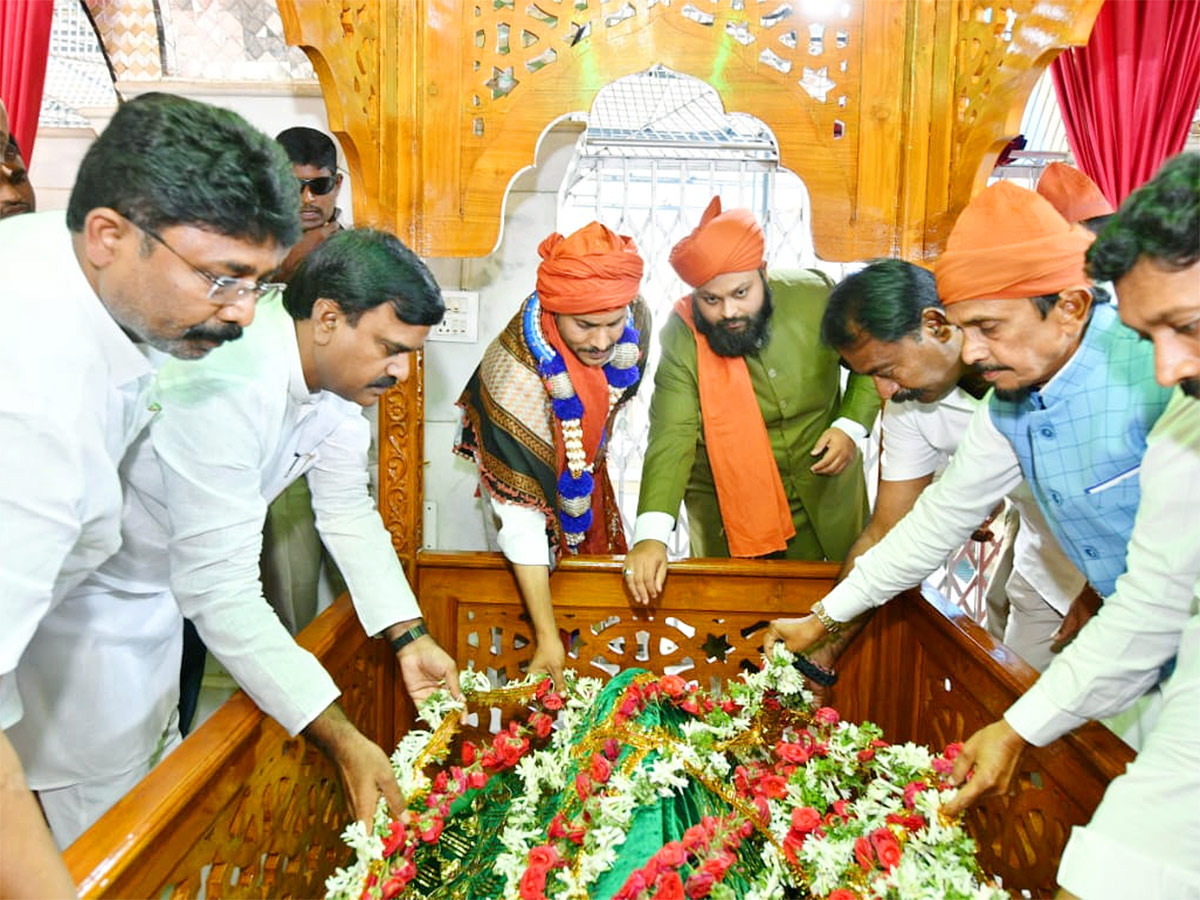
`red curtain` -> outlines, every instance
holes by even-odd
[[[1101,8],[1087,46],[1064,51],[1052,64],[1052,75],[1071,150],[1079,167],[1095,181],[1115,208],[1134,189],[1152,177],[1165,159],[1181,151],[1200,99],[1200,1],[1184,0],[1107,0]]]
[[[45,78],[53,13],[53,0],[0,0],[0,96],[7,109],[11,131],[19,144],[26,164],[30,162],[39,118]]]

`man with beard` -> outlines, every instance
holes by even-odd
[[[1171,391],[1154,383],[1152,348],[1123,324],[1084,271],[1084,253],[1095,237],[1084,228],[1067,223],[1043,197],[1008,182],[998,182],[979,193],[961,214],[934,269],[947,320],[962,329],[962,361],[979,369],[994,388],[972,418],[948,468],[880,542],[858,559],[853,572],[803,618],[775,620],[767,631],[767,650],[780,640],[793,650],[804,650],[850,620],[920,582],[962,543],[1003,497],[1025,479],[1059,545],[1100,596],[1108,596],[1125,567],[1126,550],[1139,500],[1139,469],[1150,430],[1167,405]]]
[[[497,543],[512,567],[532,625],[536,647],[528,671],[545,671],[561,684],[565,650],[552,606],[550,572],[564,554],[624,554],[626,547],[620,514],[606,469],[605,451],[615,415],[637,393],[649,330],[649,316],[638,294],[644,266],[632,239],[593,221],[565,238],[556,232],[541,242],[536,288],[499,336],[490,345],[457,402],[463,414],[454,452],[478,466],[481,492],[500,524]]]
[[[409,374],[409,358],[444,312],[439,290],[426,266],[393,236],[366,230],[336,234],[309,255],[284,294],[260,302],[256,325],[239,341],[194,364],[165,363],[156,380],[161,412],[121,465],[126,485],[122,547],[43,623],[17,670],[17,681],[30,709],[10,735],[30,774],[60,846],[69,844],[179,741],[175,727],[182,614],[191,619],[208,647],[253,699],[293,735],[302,731],[337,763],[353,815],[370,822],[381,792],[395,810],[402,804],[386,754],[350,724],[335,702],[339,691],[318,661],[298,646],[263,598],[258,578],[261,528],[267,505],[286,485],[304,476],[311,486],[319,531],[345,572],[363,629],[391,640],[409,694],[420,700],[444,679],[457,695],[456,665],[425,631],[418,606],[367,489],[368,424],[361,411]],[[145,623],[134,637],[112,613],[118,607]]]
[[[957,813],[981,797],[1006,792],[1026,743],[1043,747],[1088,720],[1123,709],[1158,681],[1161,666],[1175,656],[1175,670],[1163,688],[1161,711],[1136,760],[1110,785],[1087,827],[1074,828],[1057,871],[1063,897],[1171,899],[1200,896],[1200,744],[1196,731],[1200,716],[1200,544],[1195,527],[1200,487],[1200,156],[1191,152],[1168,160],[1154,179],[1128,197],[1087,254],[1092,276],[1113,281],[1120,295],[1121,320],[1153,344],[1158,383],[1180,386],[1151,432],[1140,472],[1141,500],[1128,550],[1128,566],[1097,616],[1004,717],[970,737],[956,761],[952,780],[960,784],[973,768],[974,774],[947,810]]]
[[[0,164],[0,219],[35,211],[36,206],[35,194],[17,143],[15,137],[8,134],[3,160]]]
[[[0,726],[9,730],[23,715],[15,671],[39,625],[120,545],[122,494],[118,466],[127,448],[159,409],[151,391],[153,371],[163,354],[198,360],[224,341],[237,338],[253,318],[256,299],[275,286],[265,282],[299,232],[288,162],[277,146],[233,113],[169,95],[149,94],[123,104],[83,158],[66,212],[33,213],[0,221],[0,298],[9,326],[0,337],[0,622]],[[8,739],[0,732],[0,896],[74,896],[74,890]],[[112,605],[106,611],[134,637],[145,624]],[[117,698],[137,690],[135,684],[113,686]],[[82,758],[90,752],[87,745],[67,748]]]
[[[865,436],[879,409],[879,399],[869,378],[852,375],[843,396],[837,353],[821,344],[818,334],[831,283],[816,270],[765,274],[763,230],[749,209],[722,211],[719,197],[713,198],[696,229],[673,248],[670,263],[693,292],[678,301],[661,335],[663,356],[657,368],[633,547],[626,561],[626,580],[635,599],[643,605],[658,595],[667,574],[667,543],[682,501],[686,505],[693,557],[773,557],[797,559],[842,559],[862,527],[868,508],[857,440]]]
[[[850,549],[839,578],[850,572],[856,559],[881,540],[910,509],[955,452],[987,386],[975,371],[961,359],[962,333],[947,322],[932,272],[902,260],[881,260],[842,281],[832,291],[822,324],[822,337],[854,372],[870,376],[886,404],[882,418],[882,451],[879,488],[871,521]],[[1009,615],[993,633],[1040,672],[1050,663],[1052,653],[1073,638],[1075,631],[1063,628],[1063,617],[1081,591],[1088,590],[1085,579],[1063,554],[1024,482],[1008,495],[1021,520],[1013,540],[1011,573],[998,585]],[[844,645],[860,625],[840,634],[838,644]],[[1090,597],[1091,606],[1097,606],[1100,598]]]

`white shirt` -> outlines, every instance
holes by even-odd
[[[1141,470],[1141,497],[1127,553],[1127,568],[1103,606],[1036,682],[1005,714],[1006,721],[1027,741],[1041,747],[1091,719],[1113,715],[1122,710],[1159,681],[1161,667],[1179,651],[1181,634],[1200,609],[1195,591],[1200,570],[1200,537],[1195,529],[1200,508],[1200,402],[1177,391],[1150,434]],[[1180,659],[1179,672],[1167,684],[1186,671],[1197,677],[1200,661]]]
[[[117,466],[127,447],[152,414],[148,392],[153,364],[118,326],[89,285],[76,258],[62,212],[16,216],[0,221],[0,304],[7,323],[0,336],[0,623],[0,728],[19,720],[22,710],[12,674],[42,617],[120,546],[121,497]]]
[[[933,404],[910,401],[885,403],[882,421],[883,436],[881,462],[881,480],[900,481],[924,477],[943,469],[955,452],[974,413],[980,402],[956,386],[951,393]],[[1053,609],[1064,615],[1087,581],[1059,547],[1026,482],[1022,481],[1008,496],[1019,513],[1020,524],[1014,544],[1014,567]]]
[[[339,696],[337,687],[316,658],[298,646],[263,597],[259,575],[262,527],[268,504],[298,477],[308,477],[318,529],[346,580],[365,632],[375,635],[396,622],[419,617],[421,612],[368,490],[369,426],[359,406],[327,392],[309,393],[303,377],[293,321],[276,296],[259,303],[255,322],[241,339],[218,348],[202,361],[168,361],[157,378],[157,394],[163,410],[148,433],[133,446],[123,468],[126,477],[125,546],[77,594],[76,619],[94,616],[105,630],[116,608],[135,616],[140,604],[148,623],[107,666],[142,664],[141,685],[124,698],[141,709],[97,711],[58,704],[48,727],[60,740],[42,738],[42,757],[74,732],[105,729],[99,721],[127,721],[127,752],[151,753],[178,692],[178,654],[169,667],[136,640],[166,649],[181,629],[180,612],[194,621],[204,641],[256,703],[294,735]],[[76,648],[91,650],[85,626],[74,626]],[[78,774],[83,765],[59,755],[58,778],[71,765]],[[105,765],[119,771],[118,748],[113,747]]]

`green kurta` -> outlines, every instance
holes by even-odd
[[[775,302],[768,345],[746,359],[758,404],[765,422],[797,533],[782,556],[797,559],[842,559],[862,529],[868,512],[861,454],[837,476],[820,476],[809,471],[816,459],[809,454],[817,439],[838,417],[849,418],[870,429],[881,403],[870,377],[850,375],[845,396],[841,396],[839,355],[820,341],[820,326],[831,284],[823,274],[814,270],[776,272],[768,276]],[[692,332],[677,314],[672,314],[661,333],[662,357],[658,365],[650,410],[650,430],[639,498],[639,513],[658,511],[677,517],[681,500],[686,504],[693,557],[729,557],[701,422],[696,346]]]

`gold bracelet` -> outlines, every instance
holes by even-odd
[[[812,606],[810,611],[821,623],[828,633],[833,634],[840,632],[843,623],[834,620],[826,611],[823,605],[823,601],[819,601]]]

